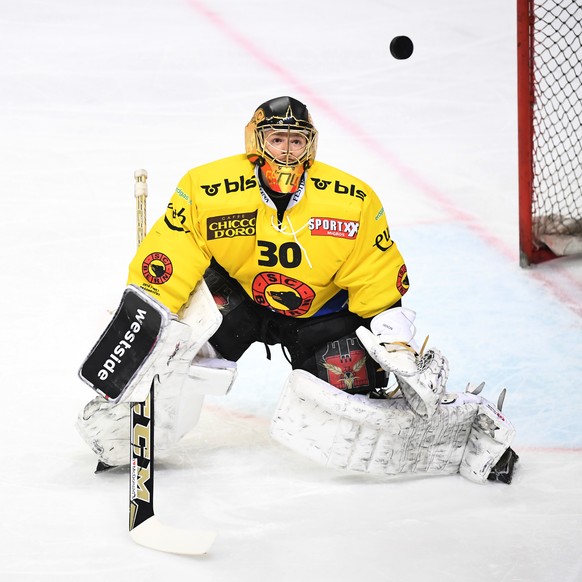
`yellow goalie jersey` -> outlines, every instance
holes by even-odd
[[[213,258],[239,283],[254,302],[283,315],[302,318],[317,316],[347,308],[362,317],[371,317],[395,304],[408,289],[407,271],[402,256],[391,238],[383,207],[375,192],[365,183],[337,169],[317,161],[306,171],[302,185],[291,197],[286,212],[279,218],[275,205],[261,187],[254,165],[242,154],[192,169],[182,178],[171,199],[166,212],[154,225],[143,241],[130,265],[128,284],[135,284],[151,294],[175,313],[185,304]]]

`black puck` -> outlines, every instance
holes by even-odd
[[[390,51],[392,55],[395,59],[401,60],[408,59],[412,55],[414,47],[412,40],[406,36],[397,36],[392,39],[390,46]]]

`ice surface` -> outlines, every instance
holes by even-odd
[[[3,0],[0,10],[0,245],[4,258],[3,317],[0,339],[3,366],[0,434],[2,445],[0,579],[7,582],[29,580],[198,580],[208,582],[359,580],[510,582],[581,581],[582,389],[582,262],[572,257],[523,271],[518,265],[517,241],[516,16],[514,2],[465,0],[392,2],[332,0],[284,2],[217,0],[102,0],[98,2]],[[76,377],[77,368],[105,325],[124,288],[127,266],[135,247],[133,173],[138,167],[149,170],[149,224],[162,212],[179,178],[193,166],[243,150],[243,127],[259,102],[286,93],[307,101],[320,132],[319,158],[367,180],[383,198],[393,234],[407,260],[412,284],[406,303],[418,312],[418,331],[450,357],[452,390],[486,380],[484,395],[493,400],[504,386],[509,390],[504,409],[516,426],[520,461],[513,485],[476,485],[458,477],[390,481],[321,468],[270,441],[267,425],[289,367],[276,349],[269,363],[258,345],[241,360],[239,381],[229,397],[208,399],[200,424],[171,456],[159,462],[156,485],[158,514],[165,523],[220,530],[220,537],[208,557],[193,559],[152,552],[132,544],[127,533],[128,478],[122,471],[93,476],[95,460],[73,430],[76,413],[93,394]],[[412,37],[416,51],[408,61],[396,61],[389,54],[389,41],[400,33]]]

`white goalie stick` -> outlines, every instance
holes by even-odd
[[[202,555],[208,552],[216,537],[216,532],[188,530],[170,527],[161,523],[154,514],[154,384],[158,380],[155,376],[146,401],[131,404],[130,421],[131,430],[130,437],[130,488],[129,529],[131,538],[137,543],[148,548],[171,553],[191,555]],[[139,246],[146,233],[146,221],[147,171],[137,169],[134,174],[135,180],[136,213],[137,221],[137,242]]]

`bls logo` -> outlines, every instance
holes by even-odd
[[[238,192],[242,192],[249,189],[257,187],[257,182],[255,177],[245,178],[245,176],[240,176],[235,180],[230,180],[226,177],[223,182],[207,185],[201,185],[201,187],[207,196],[214,196],[219,194],[221,188],[224,184],[225,193],[229,194]]]
[[[325,190],[331,183],[331,181],[323,180],[319,178],[311,178],[312,182],[313,182],[316,189],[321,190]]]
[[[358,198],[363,201],[366,197],[366,193],[361,190],[356,188],[355,184],[345,185],[337,180],[335,180],[334,185],[334,191],[336,194],[347,195]],[[316,177],[311,179],[316,189],[320,190],[324,190],[331,185],[331,181],[327,180],[323,180]]]

